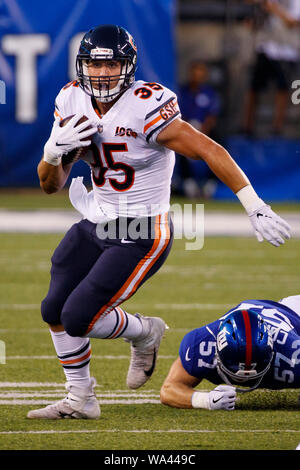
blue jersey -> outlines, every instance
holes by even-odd
[[[191,91],[188,86],[181,87],[179,95],[179,101],[182,115],[183,119],[189,122],[196,121],[202,124],[208,116],[212,115],[217,116],[219,113],[219,104],[217,95],[213,88],[207,84],[203,84],[195,91]]]
[[[193,330],[186,334],[181,343],[179,350],[179,355],[184,369],[191,375],[201,380],[205,379],[217,385],[223,382],[216,369],[216,338],[220,322],[228,315],[236,310],[249,309],[253,310],[260,314],[269,326],[272,335],[274,346],[274,354],[271,366],[259,386],[259,388],[277,389],[290,388],[300,388],[300,315],[295,312],[286,306],[277,302],[266,300],[245,300],[229,311],[221,318],[205,326]]]

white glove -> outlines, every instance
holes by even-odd
[[[60,127],[60,119],[56,118],[54,122],[50,136],[44,147],[44,160],[53,165],[58,166],[60,163],[62,155],[67,153],[76,148],[88,146],[91,144],[91,140],[82,140],[83,138],[91,136],[97,132],[97,123],[89,119],[85,121],[77,126],[76,125],[82,116],[76,113],[64,127]],[[88,126],[92,127],[89,129],[85,130]]]
[[[291,229],[290,225],[273,211],[269,205],[264,204],[262,207],[251,212],[247,212],[255,232],[258,241],[261,242],[265,239],[273,245],[277,247],[285,243],[285,239],[291,239]]]
[[[230,411],[230,410],[234,410],[235,406],[236,398],[236,391],[235,387],[227,385],[219,385],[213,390],[209,394],[209,409],[212,410],[222,409]]]

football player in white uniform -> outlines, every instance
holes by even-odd
[[[119,306],[134,294],[141,285],[161,267],[171,249],[173,230],[169,214],[170,185],[176,152],[195,159],[203,159],[220,179],[232,189],[247,211],[259,241],[266,239],[277,247],[290,237],[290,229],[287,223],[278,216],[256,194],[249,181],[225,149],[180,119],[180,112],[175,93],[158,83],[135,81],[137,51],[133,38],[124,28],[114,25],[101,25],[87,32],[81,42],[76,64],[78,80],[67,84],[57,96],[53,129],[44,149],[44,155],[37,169],[42,189],[48,193],[57,192],[64,186],[74,162],[80,157],[90,165],[93,191],[88,193],[80,178],[73,180],[70,187],[70,198],[73,205],[83,216],[83,220],[72,226],[53,254],[49,291],[42,303],[43,320],[48,323],[56,352],[66,374],[68,395],[65,399],[43,409],[30,411],[27,417],[57,419],[65,417],[82,418],[96,418],[100,416],[100,409],[94,391],[94,382],[90,376],[90,337],[112,339],[122,337],[131,343],[131,358],[126,384],[133,389],[139,388],[150,378],[154,370],[158,348],[166,327],[163,319],[130,314]]]

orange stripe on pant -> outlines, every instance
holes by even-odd
[[[169,242],[170,238],[170,230],[168,224],[168,219],[167,221],[168,214],[165,214],[165,222],[164,222],[166,226],[166,236],[165,241],[162,247],[159,252],[147,267],[145,271],[143,273],[140,279],[137,280],[132,289],[134,293],[135,291],[143,278],[144,278],[147,273],[163,252],[167,246]],[[159,226],[159,237],[161,240],[160,224]],[[126,299],[128,298],[127,296]]]
[[[108,303],[103,306],[95,316],[89,326],[87,330],[86,334],[91,331],[95,323],[105,311],[121,298],[123,293],[124,293],[130,284],[142,269],[146,263],[157,249],[161,240],[161,230],[160,226],[161,222],[161,215],[157,215],[155,221],[155,237],[154,242],[151,248],[144,258],[140,261],[132,273],[124,284]],[[168,224],[168,213],[166,213],[164,223],[166,227],[166,238],[164,243],[162,247],[152,260],[144,271],[137,280],[134,285],[130,290],[125,299],[120,300],[119,304],[123,302],[129,298],[135,292],[142,281],[153,265],[159,258],[168,245],[170,238],[170,230]]]

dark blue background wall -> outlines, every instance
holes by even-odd
[[[55,98],[61,87],[73,78],[74,68],[69,62],[72,55],[71,49],[75,36],[99,24],[112,23],[124,26],[135,38],[139,52],[137,79],[160,82],[171,89],[175,88],[175,56],[173,35],[175,16],[175,0],[115,0],[111,1],[93,0],[54,0],[47,2],[36,0],[1,0],[0,5],[0,78],[6,85],[6,104],[0,104],[0,186],[23,186],[38,185],[36,167],[42,155],[43,146],[49,135],[53,120],[53,107]],[[73,170],[77,172],[88,171],[85,166],[79,166]],[[42,53],[28,56],[29,48]],[[26,66],[30,68],[31,78],[26,71]],[[12,48],[17,52],[11,53]]]

